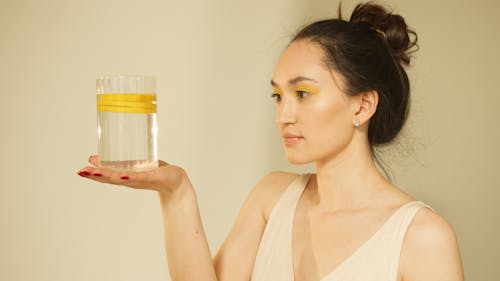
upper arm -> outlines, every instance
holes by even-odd
[[[275,172],[264,177],[250,192],[242,206],[234,224],[229,234],[214,258],[214,265],[219,280],[224,281],[228,280],[233,281],[243,280],[246,281],[250,280],[255,259],[262,235],[264,231],[268,214],[281,193],[295,177],[291,174]]]
[[[406,234],[401,253],[400,266],[400,273],[403,281],[463,281],[464,279],[458,244],[455,234],[451,226],[441,217],[427,208],[424,208],[418,212],[409,227]]]

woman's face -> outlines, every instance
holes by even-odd
[[[288,161],[297,164],[327,160],[338,155],[347,148],[352,139],[354,131],[353,120],[356,109],[353,98],[344,94],[339,85],[340,76],[327,68],[323,60],[324,56],[323,51],[319,45],[307,40],[302,40],[292,43],[284,52],[277,65],[271,83],[277,104],[276,122],[280,129]]]

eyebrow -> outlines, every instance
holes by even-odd
[[[309,81],[318,83],[317,82],[317,81],[311,78],[310,78],[303,76],[296,76],[298,77],[293,78],[288,81],[288,84],[293,85],[297,84],[298,83],[304,81]],[[273,80],[270,81],[270,82],[272,86],[277,87],[278,87],[278,84]]]

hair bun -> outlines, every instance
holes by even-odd
[[[363,23],[368,24],[370,28],[379,33],[382,34],[391,50],[393,57],[407,66],[410,62],[410,55],[418,49],[417,40],[417,35],[413,30],[409,29],[403,17],[386,10],[383,6],[369,2],[367,3],[362,3],[357,5],[351,15],[350,22],[353,23]]]

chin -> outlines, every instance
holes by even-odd
[[[302,164],[307,164],[313,162],[313,159],[310,158],[305,155],[298,155],[295,153],[286,153],[286,157],[288,162],[291,164],[299,165]]]

